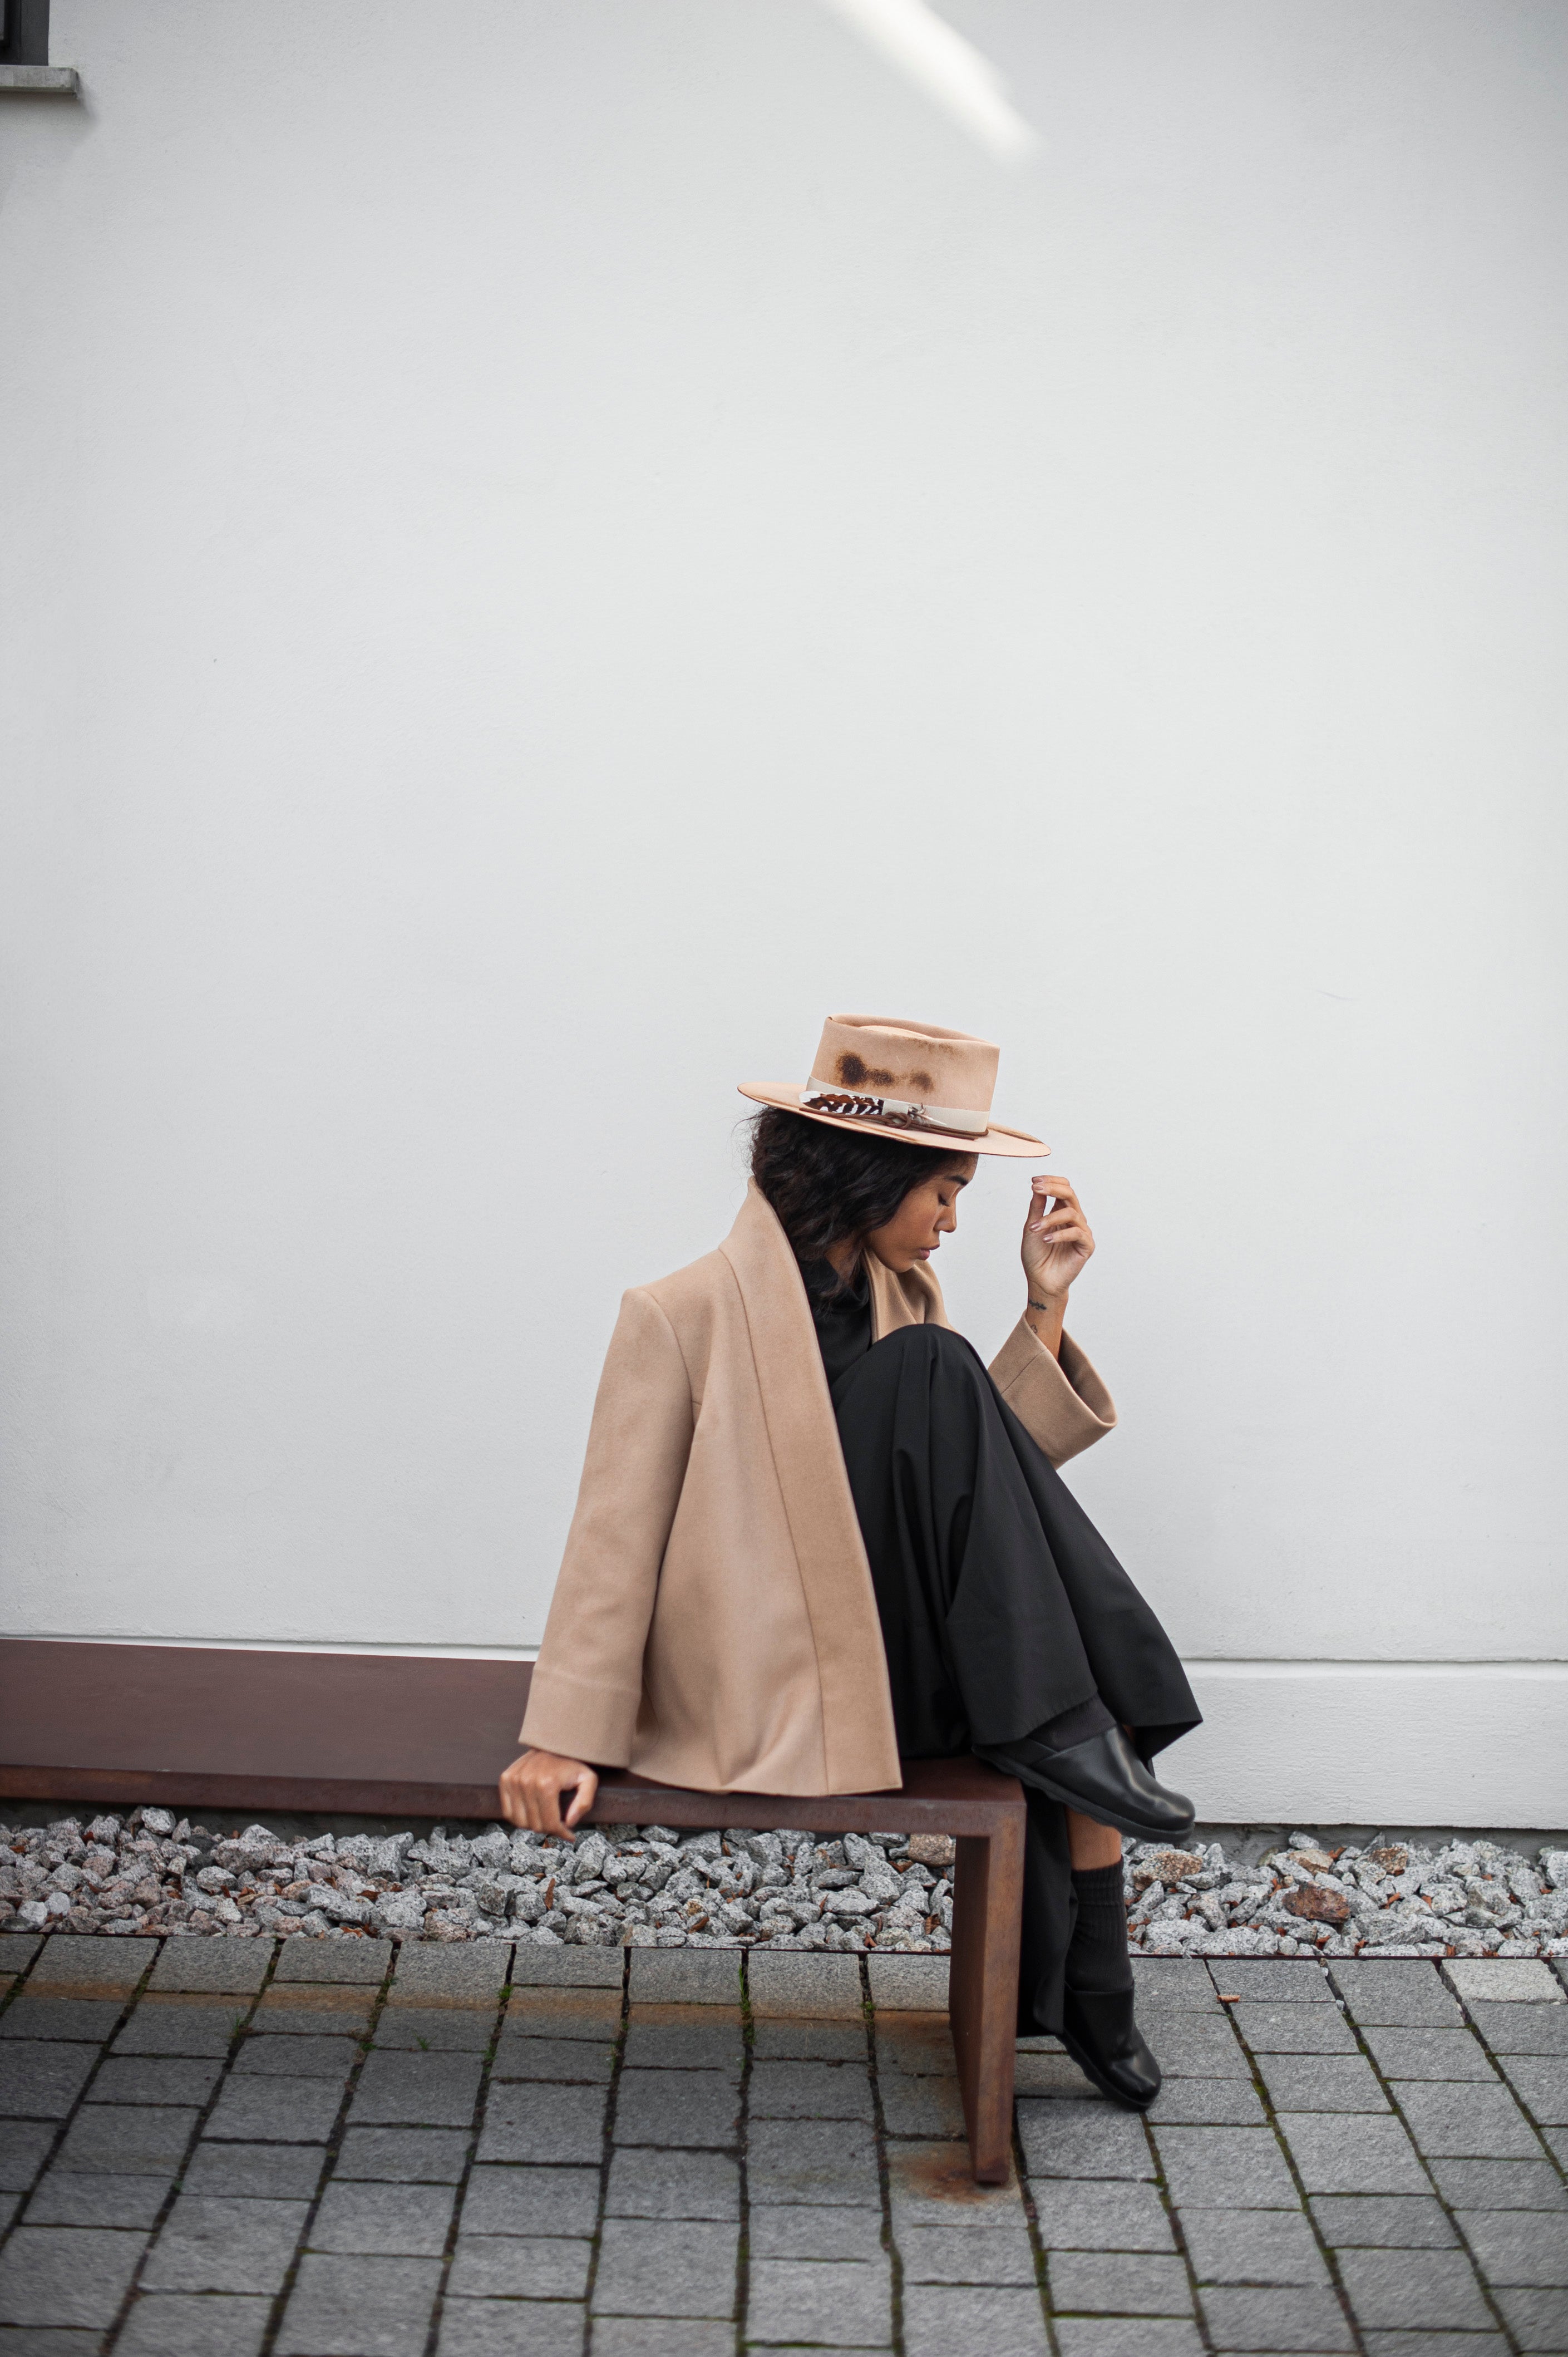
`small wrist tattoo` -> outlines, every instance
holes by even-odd
[[[1055,1306],[1047,1302],[1036,1300],[1030,1296],[1027,1300],[1027,1308],[1031,1310],[1040,1311],[1053,1314]]]

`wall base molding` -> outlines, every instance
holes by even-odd
[[[1293,1819],[1305,1828],[1328,1824],[1448,1824],[1534,1827],[1568,1823],[1568,1663],[1197,1661],[1186,1663],[1206,1723],[1161,1761],[1171,1781],[1192,1795],[1203,1821],[1237,1823]]]

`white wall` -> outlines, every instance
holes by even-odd
[[[1180,1755],[1204,1813],[1533,1823],[1566,1819],[1562,1020],[1565,16],[1552,3],[946,0],[1042,137],[1027,164],[1005,169],[807,0],[55,0],[54,58],[82,69],[85,102],[0,101],[0,403],[5,620],[5,1624],[12,1632],[310,1644],[523,1648],[538,1639],[618,1293],[710,1247],[739,1194],[736,1078],[800,1078],[830,1007],[912,1012],[1000,1039],[1002,1116],[1045,1128],[1101,1234],[1074,1324],[1117,1390],[1124,1428],[1071,1478],[1191,1657],[1216,1721]],[[1020,1177],[990,1168],[942,1269],[957,1315],[989,1344],[1016,1314]]]

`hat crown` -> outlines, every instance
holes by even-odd
[[[994,1044],[972,1035],[900,1018],[837,1015],[827,1018],[811,1073],[815,1087],[873,1094],[917,1105],[961,1109],[976,1115],[990,1115],[1000,1051]]]

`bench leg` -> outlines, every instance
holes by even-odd
[[[1023,1884],[1023,1812],[989,1836],[958,1836],[950,1986],[950,2019],[975,2179],[982,2183],[1004,2183],[1010,2167]]]

